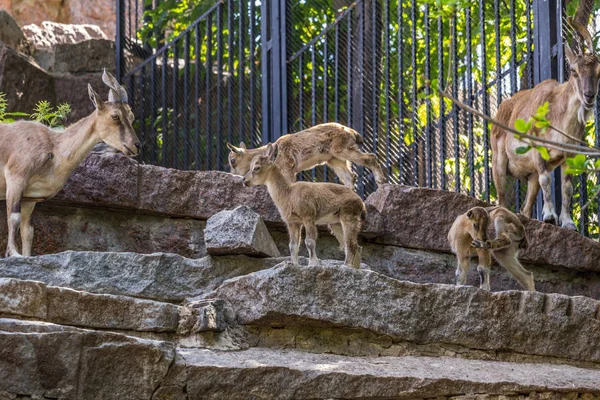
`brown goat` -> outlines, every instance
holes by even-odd
[[[592,54],[584,54],[583,50],[575,52],[565,43],[565,52],[570,64],[570,79],[561,85],[556,80],[547,80],[540,83],[533,88],[516,93],[513,97],[502,102],[496,115],[496,120],[513,127],[517,118],[528,120],[544,102],[549,102],[550,106],[547,117],[553,126],[570,136],[579,140],[583,137],[586,123],[592,113],[598,89],[598,82],[600,75],[600,61],[593,51],[593,44],[590,33],[581,24],[572,23],[586,43]],[[530,151],[524,154],[516,154],[516,148],[528,145],[523,141],[518,139],[495,124],[491,134],[493,177],[498,195],[498,205],[507,207],[506,194],[507,175],[520,179],[526,179],[528,183],[527,194],[522,213],[530,218],[541,185],[544,199],[543,221],[558,224],[569,229],[577,229],[571,217],[570,208],[573,191],[572,176],[565,173],[565,160],[572,155],[560,150],[549,149],[550,160],[544,160],[538,151]],[[562,180],[562,210],[558,219],[551,195],[551,173],[558,165],[563,169]],[[562,143],[575,143],[575,141],[550,128],[546,133],[538,132],[539,137]]]
[[[296,182],[296,174],[322,164],[326,164],[332,168],[345,186],[353,187],[356,177],[351,170],[350,162],[365,166],[373,172],[378,185],[385,183],[385,176],[374,154],[361,152],[360,146],[364,142],[359,133],[349,127],[336,123],[323,123],[297,133],[284,135],[275,142],[279,150],[279,155],[276,162],[284,175],[291,182]],[[243,141],[238,148],[228,143],[227,145],[231,151],[229,155],[229,162],[232,174],[243,176],[249,171],[251,161],[255,156],[266,154],[267,146],[263,146],[255,149],[247,149]]]
[[[292,262],[298,265],[298,254],[302,225],[307,233],[305,242],[309,253],[309,265],[317,265],[318,261],[316,253],[317,224],[329,224],[330,229],[345,251],[345,265],[356,268],[360,268],[361,248],[358,244],[358,235],[366,216],[366,208],[360,197],[349,188],[337,184],[302,182],[291,183],[284,175],[276,162],[277,156],[277,145],[267,144],[266,149],[266,154],[260,154],[253,159],[243,181],[245,186],[265,185],[288,228],[290,239],[289,247]]]
[[[486,208],[480,207],[473,207],[465,213],[457,217],[449,232],[448,237],[452,250],[457,256],[456,284],[460,286],[466,284],[468,271],[471,257],[478,256],[479,262],[477,267],[480,277],[480,288],[490,291],[490,283],[491,255],[527,290],[535,292],[535,285],[532,273],[525,269],[518,260],[518,251],[527,246],[527,241],[524,228],[517,216],[505,208],[495,206]],[[496,239],[488,240],[488,231],[490,227]]]
[[[55,131],[40,123],[29,121],[21,121],[10,124],[0,124],[0,200],[6,200],[8,227],[8,243],[6,256],[20,256],[16,243],[16,236],[20,227],[22,243],[22,253],[26,256],[31,255],[33,228],[31,224],[31,215],[37,202],[49,199],[61,190],[71,173],[84,159],[95,145],[102,141],[129,156],[137,155],[140,145],[132,126],[133,115],[127,103],[127,93],[110,74],[105,71],[103,81],[110,87],[108,103],[103,102],[99,95],[88,85],[89,95],[96,109],[91,115],[68,127],[62,132]]]

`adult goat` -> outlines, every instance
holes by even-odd
[[[127,92],[106,70],[103,75],[103,81],[110,89],[108,102],[104,102],[96,92],[88,85],[89,95],[96,109],[91,115],[66,128],[63,132],[57,132],[38,122],[20,121],[9,124],[0,124],[0,200],[6,200],[8,227],[8,242],[6,256],[20,256],[15,240],[20,227],[22,244],[22,255],[31,256],[33,229],[31,225],[31,215],[37,202],[49,199],[61,190],[71,173],[84,159],[97,143],[103,142],[129,156],[137,155],[140,144],[132,126],[133,114],[127,102]]]
[[[550,128],[545,132],[538,131],[539,137],[562,143],[575,143],[583,138],[587,120],[592,114],[598,89],[598,82],[600,75],[600,60],[594,52],[592,37],[587,29],[582,25],[574,21],[570,23],[584,40],[587,47],[581,43],[573,50],[565,42],[565,52],[570,65],[570,76],[567,82],[560,84],[554,80],[543,81],[531,89],[518,92],[513,97],[502,102],[496,115],[496,120],[512,127],[518,118],[527,120],[536,113],[537,108],[549,101],[550,108],[547,117],[553,126],[562,132]],[[545,161],[538,151],[530,151],[524,154],[516,154],[516,148],[528,145],[497,125],[493,125],[491,133],[493,177],[498,195],[499,206],[506,207],[506,176],[510,175],[517,179],[528,179],[527,194],[522,214],[531,217],[534,204],[541,185],[544,199],[543,216],[544,222],[555,223],[575,231],[576,227],[571,217],[570,208],[573,191],[572,176],[565,173],[565,159],[572,155],[560,150],[548,149],[550,158]],[[562,210],[558,219],[551,195],[551,173],[558,165],[563,169],[562,180]],[[584,50],[588,47],[589,53]]]

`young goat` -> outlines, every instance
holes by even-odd
[[[335,123],[325,123],[307,129],[297,133],[284,135],[277,140],[275,144],[278,145],[279,155],[276,162],[284,176],[291,182],[295,182],[297,173],[325,163],[334,170],[345,186],[353,188],[356,177],[351,170],[351,162],[368,167],[373,172],[378,185],[385,183],[385,177],[374,154],[361,152],[359,146],[364,142],[359,133],[348,127]],[[231,150],[229,156],[229,162],[232,174],[243,176],[249,171],[251,161],[255,156],[266,154],[267,148],[266,146],[248,150],[242,141],[239,148],[227,143],[227,147]]]
[[[503,207],[475,207],[457,217],[450,230],[448,236],[452,250],[456,254],[458,263],[456,273],[457,285],[465,285],[471,257],[478,256],[479,262],[477,267],[480,277],[480,288],[490,291],[490,284],[489,277],[491,265],[491,254],[519,282],[524,289],[535,292],[533,274],[525,269],[518,260],[518,253],[521,248],[526,248],[527,242],[524,228],[516,215]],[[496,239],[488,240],[487,230],[492,223]]]
[[[21,228],[22,254],[30,257],[34,230],[31,225],[31,215],[37,202],[49,199],[62,189],[71,173],[83,160],[97,143],[102,141],[129,156],[137,155],[140,145],[132,126],[133,115],[127,103],[127,93],[110,74],[105,71],[102,79],[110,89],[108,103],[103,102],[99,95],[88,85],[89,95],[96,109],[92,114],[67,128],[62,132],[56,132],[40,123],[29,121],[21,121],[10,124],[0,124],[0,200],[6,200],[8,227],[8,243],[6,256],[19,256],[15,237]]]
[[[345,251],[345,265],[360,269],[361,249],[357,241],[358,234],[366,217],[366,209],[361,199],[349,188],[339,185],[330,183],[290,182],[284,175],[276,162],[278,145],[267,144],[266,154],[256,156],[252,161],[243,181],[246,186],[266,185],[269,193],[277,207],[288,228],[290,239],[289,245],[292,263],[298,264],[298,254],[302,225],[306,232],[306,244],[309,254],[309,266],[317,265],[318,261],[316,253],[317,224],[329,224],[330,229]]]

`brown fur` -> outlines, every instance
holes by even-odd
[[[95,145],[102,141],[130,156],[135,156],[138,151],[139,143],[132,126],[133,115],[128,105],[120,102],[106,103],[89,87],[89,94],[96,107],[95,111],[89,116],[70,126],[62,132],[57,132],[37,122],[21,121],[10,124],[0,124],[0,200],[6,200],[9,234],[6,256],[19,256],[15,237],[20,228],[21,234],[23,255],[30,256],[33,236],[30,219],[36,202],[43,201],[52,197],[61,190],[71,173],[83,160]]]
[[[586,120],[591,116],[597,92],[600,73],[600,62],[597,56],[588,54],[575,54],[566,46],[565,50],[569,58],[572,72],[570,78],[566,83],[560,84],[554,80],[547,80],[538,84],[534,88],[516,93],[513,97],[502,102],[496,115],[496,120],[512,127],[518,118],[527,120],[536,113],[538,107],[549,101],[550,106],[547,118],[554,127],[578,139],[583,137]],[[570,207],[573,189],[572,176],[563,172],[562,193],[562,207],[560,218],[557,217],[551,195],[551,172],[557,167],[566,168],[565,159],[573,155],[557,150],[549,149],[550,159],[545,161],[537,151],[531,150],[524,154],[516,154],[515,149],[528,144],[506,132],[499,126],[493,125],[491,134],[493,177],[498,195],[498,205],[507,207],[506,196],[507,175],[520,179],[526,179],[528,183],[527,194],[522,213],[530,218],[541,185],[544,196],[543,218],[545,222],[558,223],[570,229],[576,229],[570,214]],[[552,129],[546,132],[536,132],[540,137],[563,143],[576,143]]]
[[[358,244],[358,235],[366,216],[366,210],[363,202],[351,189],[343,186],[329,183],[291,182],[285,177],[276,161],[277,155],[277,145],[268,144],[265,155],[258,155],[252,161],[248,172],[244,177],[244,186],[266,185],[269,192],[288,228],[290,239],[290,251],[292,262],[298,265],[298,249],[303,225],[306,232],[306,244],[309,254],[309,265],[316,265],[318,260],[315,250],[318,224],[329,224],[331,230],[345,251],[345,265],[360,269],[361,248]]]
[[[535,285],[532,273],[525,269],[518,260],[518,251],[527,246],[525,230],[518,217],[507,209],[500,207],[473,207],[464,214],[458,216],[449,231],[448,237],[452,250],[457,255],[457,268],[456,273],[457,285],[465,285],[471,257],[477,256],[479,260],[477,269],[480,275],[480,288],[490,291],[489,275],[491,267],[491,255],[521,284],[525,290],[535,291]],[[495,238],[488,241],[488,233]]]
[[[279,150],[279,155],[276,161],[282,172],[290,182],[295,182],[297,173],[325,163],[334,170],[345,186],[353,187],[356,177],[351,170],[350,161],[365,166],[372,170],[378,185],[385,183],[385,177],[375,155],[370,153],[362,153],[359,147],[364,141],[359,133],[348,127],[335,123],[326,123],[315,126],[294,134],[288,134],[281,137],[275,142]],[[243,176],[249,171],[251,161],[255,156],[266,154],[267,145],[256,149],[246,149],[245,143],[241,143],[239,148],[228,144],[230,150],[229,161],[232,174]]]

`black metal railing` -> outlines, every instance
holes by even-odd
[[[128,86],[138,129],[143,142],[141,161],[173,168],[228,170],[226,142],[244,141],[249,147],[258,146],[289,132],[296,132],[322,122],[335,121],[351,126],[364,136],[364,151],[376,153],[392,183],[455,191],[495,202],[496,192],[491,175],[490,124],[441,98],[435,89],[440,86],[468,105],[493,116],[502,100],[549,77],[562,78],[546,66],[562,59],[562,47],[548,39],[553,25],[533,24],[543,13],[541,7],[551,10],[559,2],[478,0],[453,13],[443,14],[428,3],[415,0],[356,0],[340,11],[324,8],[318,18],[302,9],[307,3],[296,0],[254,2],[250,0],[218,0],[175,38],[165,43],[165,31],[144,31],[134,40],[152,54],[136,65],[125,65],[123,82]],[[574,216],[584,234],[598,237],[598,203],[581,212],[598,177],[575,179]],[[370,171],[358,168],[357,190],[365,197],[376,188]],[[515,211],[519,211],[525,196],[526,184],[513,180],[508,193]],[[335,175],[324,166],[298,175],[303,180],[336,181]],[[157,13],[160,2],[145,0],[146,13]],[[135,13],[137,20],[143,21],[146,16]],[[559,6],[556,21],[562,20]],[[542,212],[539,200],[535,212]],[[553,48],[542,54],[542,48]]]
[[[244,140],[250,147],[261,144],[261,83],[257,61],[260,57],[260,9],[251,2],[229,0],[217,2],[180,34],[126,74],[124,80],[129,92],[136,119],[136,128],[140,133],[143,145],[140,157],[143,162],[181,169],[224,170],[227,166],[227,142],[236,143]]]

